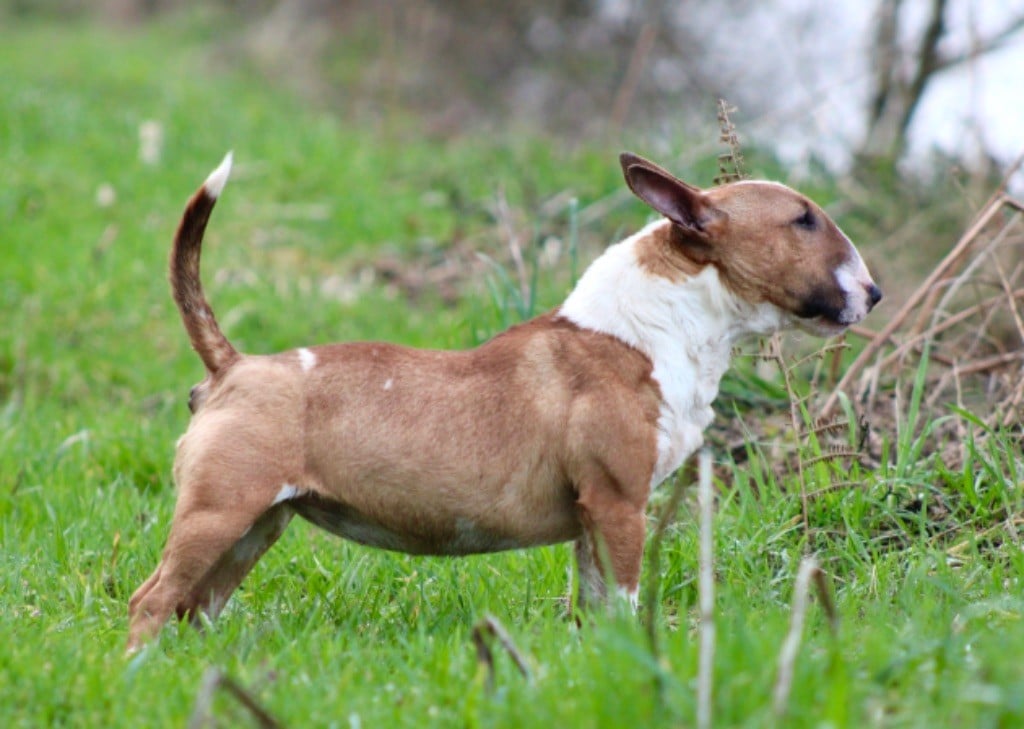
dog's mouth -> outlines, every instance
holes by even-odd
[[[798,318],[796,321],[797,328],[807,333],[821,337],[830,337],[839,335],[846,331],[850,324],[838,322],[826,316],[822,315],[811,318]]]
[[[849,309],[845,296],[837,296],[831,292],[815,291],[804,299],[799,309],[794,312],[796,320],[796,326],[803,331],[819,336],[827,337],[842,333],[856,318]]]
[[[844,332],[852,325],[863,319],[855,307],[844,301],[842,307],[832,306],[826,306],[808,307],[797,314],[796,325],[799,329],[818,336],[826,337],[835,336]]]

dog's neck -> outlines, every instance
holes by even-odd
[[[728,367],[732,349],[738,340],[751,334],[768,334],[787,326],[786,317],[773,305],[744,302],[724,285],[716,268],[707,264],[694,275],[670,279],[653,272],[642,264],[638,253],[653,235],[666,240],[668,221],[661,220],[649,225],[636,234],[612,246],[588,268],[558,313],[578,326],[611,335],[646,355],[652,361],[654,378],[661,389],[662,405],[659,419],[658,458],[651,485],[660,483],[703,443],[703,431],[713,417],[711,404],[717,395],[720,381]]]

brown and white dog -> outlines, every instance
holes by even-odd
[[[610,248],[589,267],[562,306],[468,351],[425,351],[384,343],[348,343],[303,348],[273,355],[240,355],[221,333],[199,283],[199,258],[203,231],[230,172],[230,154],[187,204],[174,242],[170,275],[175,301],[208,375],[191,393],[191,425],[178,443],[174,474],[180,492],[162,562],[130,600],[130,651],[152,637],[172,615],[214,618],[254,564],[279,537],[294,514],[360,544],[424,555],[468,555],[575,540],[581,604],[606,599],[605,574],[635,606],[645,534],[645,508],[651,491],[699,447],[734,342],[747,335],[763,335],[794,326],[821,335],[834,335],[863,318],[881,297],[857,250],[820,207],[780,183],[745,181],[701,191],[642,158],[625,153],[619,158],[630,190],[665,217]]]

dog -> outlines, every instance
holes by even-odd
[[[129,652],[154,637],[171,616],[215,619],[234,590],[296,514],[329,531],[364,545],[422,555],[467,555],[574,541],[580,608],[611,599],[605,577],[636,608],[649,494],[701,445],[719,385],[737,339],[796,327],[819,336],[836,335],[865,317],[882,296],[853,244],[817,204],[780,183],[745,180],[702,191],[639,156],[623,153],[620,162],[628,189],[663,217],[608,249],[590,265],[561,306],[467,351],[430,351],[377,342],[315,345],[269,356],[238,353],[219,328],[199,279],[200,249],[208,218],[230,175],[230,153],[188,202],[173,243],[169,273],[173,294],[191,342],[206,367],[206,378],[190,392],[191,422],[177,445],[174,472],[179,493],[162,560],[129,601]]]

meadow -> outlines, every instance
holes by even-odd
[[[3,727],[256,725],[230,684],[284,726],[671,727],[695,725],[698,660],[698,530],[690,491],[666,524],[656,571],[654,625],[628,614],[595,615],[580,628],[565,617],[569,546],[457,560],[412,557],[360,548],[297,521],[248,578],[218,622],[204,631],[170,625],[158,641],[132,658],[124,658],[128,598],[157,562],[175,498],[170,470],[175,440],[187,425],[187,389],[203,376],[169,295],[165,266],[171,238],[185,199],[230,148],[238,165],[209,228],[203,262],[208,295],[230,339],[245,352],[265,352],[335,340],[378,339],[432,347],[469,347],[523,317],[556,305],[598,246],[645,222],[645,209],[622,198],[615,145],[594,141],[567,147],[522,131],[439,140],[418,134],[414,123],[352,124],[225,60],[211,25],[186,18],[127,33],[86,26],[19,25],[0,29],[0,711]],[[1024,554],[1017,531],[1023,512],[1024,463],[1018,435],[988,427],[981,412],[921,407],[925,378],[910,370],[899,416],[880,429],[877,459],[814,460],[824,445],[795,442],[792,429],[748,426],[763,411],[788,412],[787,388],[745,359],[727,384],[721,420],[742,414],[749,431],[740,448],[715,450],[718,495],[714,526],[717,644],[713,666],[713,715],[717,726],[1000,727],[1024,724]],[[815,553],[834,592],[837,628],[817,603],[810,606],[794,665],[792,692],[779,712],[772,699],[799,564],[807,553]],[[530,671],[525,678],[496,645],[493,681],[474,647],[473,628],[488,614],[504,627]],[[965,456],[950,464],[934,444],[953,416],[966,424],[959,437]],[[456,253],[470,270],[448,294],[428,275]],[[139,155],[141,129],[160,130],[159,154],[147,161]],[[711,158],[680,172],[708,185],[716,170]],[[860,244],[870,261],[887,259],[882,239]],[[528,253],[521,269],[507,255],[513,233]],[[818,181],[815,194],[825,204],[841,196],[835,184]],[[666,518],[667,487],[652,504],[652,525]],[[203,688],[212,668],[230,680],[218,690]],[[757,174],[782,174],[767,161]],[[792,371],[805,384],[807,367]]]

